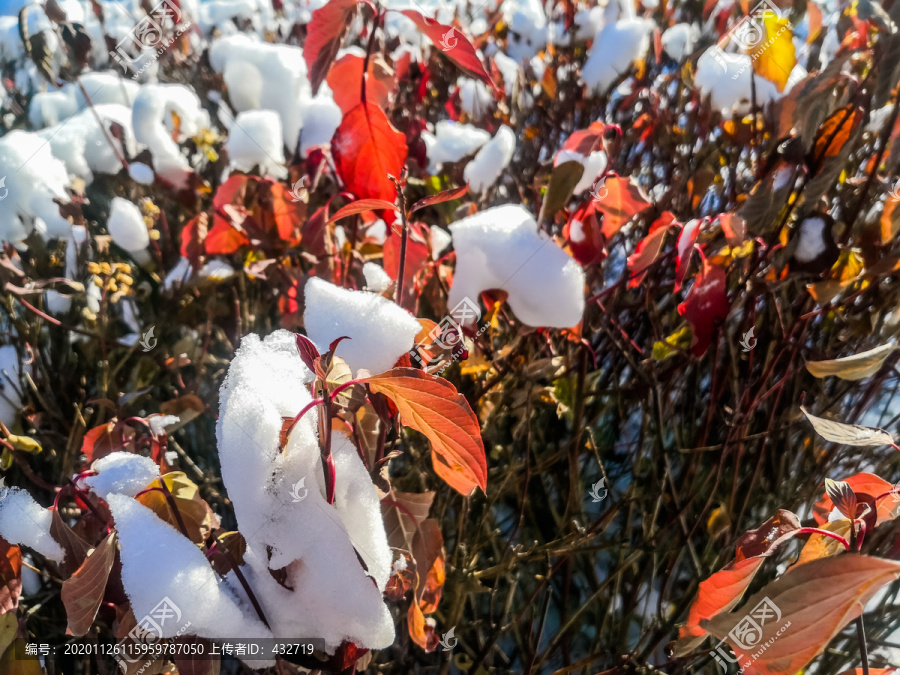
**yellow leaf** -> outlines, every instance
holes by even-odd
[[[800,556],[795,565],[801,565],[822,558],[836,555],[845,551],[843,544],[839,541],[825,535],[812,534],[801,550]],[[850,536],[850,522],[847,518],[821,524],[821,529],[838,534],[849,540]]]
[[[761,19],[761,29],[762,37],[756,46],[748,50],[752,60],[754,71],[759,75],[775,84],[779,92],[783,91],[793,69],[796,64],[796,56],[791,25],[788,19],[779,17],[775,12],[766,11]]]

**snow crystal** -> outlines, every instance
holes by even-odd
[[[798,242],[794,254],[795,258],[802,263],[813,261],[826,251],[825,233],[825,220],[819,217],[809,217],[802,221],[800,228]]]
[[[230,162],[229,167],[248,173],[258,166],[261,174],[283,179],[289,174],[284,166],[285,161],[283,149],[281,122],[278,114],[270,110],[240,112],[234,121],[227,142],[227,150]]]
[[[17,412],[22,407],[21,386],[20,382],[22,370],[18,353],[15,347],[11,345],[0,346],[0,419],[8,428],[14,424]],[[28,365],[23,369],[30,374],[34,367]]]
[[[380,265],[372,262],[368,262],[363,265],[363,273],[366,280],[366,290],[380,294],[387,290],[393,281]]]
[[[134,102],[132,120],[136,140],[150,148],[156,173],[169,182],[177,186],[182,186],[191,170],[186,158],[181,152],[178,143],[197,134],[209,125],[208,113],[202,109],[200,100],[190,88],[179,84],[144,85]],[[178,121],[177,140],[173,140],[176,116]]]
[[[490,289],[500,289],[507,292],[509,305],[519,319],[526,325],[568,328],[580,322],[584,309],[584,273],[581,267],[552,240],[543,233],[539,234],[535,220],[521,205],[505,205],[486,210],[458,221],[450,226],[457,260],[456,268],[447,306],[454,307],[465,298],[476,299],[481,292]]]
[[[111,203],[110,213],[107,225],[107,229],[117,245],[129,252],[139,251],[146,248],[149,244],[149,233],[139,208],[131,202],[116,196]]]
[[[271,637],[271,633],[247,611],[242,611],[230,589],[220,581],[204,555],[195,544],[148,508],[128,496],[110,493],[106,499],[113,517],[121,549],[122,582],[136,618],[148,615],[165,599],[179,611],[168,621],[157,620],[163,637],[172,637],[180,631],[211,638],[251,638]]]
[[[59,206],[52,199],[68,200],[65,188],[70,184],[64,163],[53,156],[50,145],[36,134],[15,130],[0,138],[0,175],[5,178],[0,187],[0,239],[14,244],[25,239],[35,226],[35,218],[40,219],[46,227],[46,233],[52,237],[64,237],[71,227],[68,221],[59,214]]]
[[[352,339],[342,341],[335,353],[346,361],[351,370],[365,369],[375,374],[389,370],[401,356],[410,350],[421,327],[417,320],[393,302],[374,293],[344,289],[317,278],[312,278],[306,283],[304,323],[309,338],[318,345],[321,351],[325,351],[330,343],[340,337],[346,336]]]
[[[0,487],[0,536],[9,543],[27,546],[45,557],[56,562],[62,562],[65,556],[64,550],[50,534],[52,519],[51,511],[40,506],[27,491],[16,487],[4,488]]]
[[[335,505],[327,504],[314,412],[306,415],[294,429],[283,452],[279,450],[283,416],[296,416],[311,400],[307,385],[313,377],[298,355],[294,335],[286,331],[277,331],[262,341],[255,335],[244,336],[220,392],[220,411],[217,434],[223,480],[232,501],[240,530],[248,535],[243,572],[259,597],[276,636],[317,635],[333,650],[345,639],[370,648],[386,647],[393,642],[393,621],[380,595],[390,571],[390,553],[386,543],[380,505],[366,471],[354,449],[338,433],[331,438],[336,471]],[[284,569],[287,588],[276,583],[268,569]],[[371,582],[358,560],[360,554],[377,586]]]
[[[129,497],[133,497],[146,488],[154,480],[159,476],[159,468],[150,458],[119,450],[93,462],[90,468],[99,475],[85,477],[82,482],[99,496],[106,500],[109,494],[120,494]]]
[[[429,169],[430,173],[436,173],[442,163],[449,162],[457,162],[474,153],[492,138],[488,132],[469,124],[463,124],[445,120],[437,123],[435,127],[435,134],[423,132],[422,137],[426,144],[429,163]]]
[[[582,80],[595,95],[605,93],[616,80],[631,67],[632,63],[641,57],[647,51],[649,44],[647,34],[653,29],[654,23],[646,19],[627,18],[604,26],[596,36],[582,70]]]
[[[464,177],[474,192],[481,192],[493,185],[510,162],[514,153],[516,142],[514,133],[510,127],[502,125],[494,137],[479,150],[475,157],[465,168]]]

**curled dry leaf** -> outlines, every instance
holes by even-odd
[[[813,426],[815,430],[820,436],[829,441],[855,446],[870,446],[893,445],[894,441],[890,433],[882,429],[850,424],[839,423],[810,414],[802,405],[801,410]]]
[[[798,672],[826,647],[831,640],[852,620],[861,615],[865,605],[880,588],[900,576],[900,562],[860,555],[847,555],[816,560],[793,568],[749,599],[741,611],[721,614],[703,623],[704,627],[717,638],[727,640],[738,659],[742,672],[748,675],[781,675]],[[753,619],[759,629],[744,630]],[[760,619],[759,611],[764,608],[769,616]]]
[[[833,375],[845,380],[853,381],[860,380],[875,374],[881,367],[883,363],[898,347],[894,344],[887,344],[850,356],[832,360],[814,361],[807,362],[806,366],[808,371],[814,376],[820,378]]]
[[[74,636],[85,635],[90,629],[104,595],[108,578],[116,556],[115,532],[110,532],[85,560],[72,576],[62,584],[61,597],[66,609],[68,628]]]

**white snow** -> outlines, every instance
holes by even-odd
[[[392,281],[390,277],[381,266],[373,262],[368,262],[363,265],[363,272],[366,282],[366,290],[376,293],[381,294],[391,285]]]
[[[422,137],[426,143],[429,162],[429,172],[436,173],[442,163],[449,162],[457,162],[475,152],[491,139],[491,134],[470,124],[464,124],[445,120],[438,122],[435,126],[435,133],[423,132]]]
[[[633,62],[642,57],[647,51],[649,45],[648,34],[654,27],[654,23],[646,19],[624,18],[614,23],[606,25],[598,32],[582,69],[582,80],[594,95],[604,94],[617,79],[631,68]]]
[[[509,27],[509,35],[507,43],[507,55],[520,63],[528,60],[537,54],[547,43],[549,32],[546,15],[543,4],[537,0],[505,0],[501,6],[504,18]]]
[[[270,110],[240,112],[231,127],[226,146],[230,162],[229,168],[248,173],[258,166],[261,174],[283,179],[287,177],[288,173],[284,165],[285,161],[283,147],[281,122],[278,114]]]
[[[311,149],[316,146],[329,144],[342,119],[342,113],[327,89],[327,85],[323,83],[316,97],[304,102],[300,110],[302,124],[300,152],[303,156]]]
[[[224,260],[214,258],[209,260],[202,266],[198,272],[199,277],[216,281],[223,281],[233,276],[237,272],[234,268]]]
[[[210,48],[210,61],[215,71],[223,75],[230,101],[238,112],[262,109],[274,110],[280,116],[284,143],[292,151],[296,146],[303,123],[301,111],[301,102],[312,97],[302,50],[298,47],[272,44],[255,41],[244,34],[215,39]]]
[[[133,162],[129,164],[129,176],[136,182],[145,185],[151,185],[154,180],[154,174],[152,169],[148,166],[140,162]]]
[[[430,242],[432,259],[436,260],[440,258],[441,254],[449,247],[452,241],[451,235],[445,230],[437,225],[433,225],[429,231],[429,238]]]
[[[487,85],[480,81],[474,80],[470,78],[462,77],[458,81],[458,88],[461,108],[466,114],[475,119],[480,119],[486,117],[488,112],[493,104],[493,97],[490,90]]]
[[[77,83],[67,83],[60,90],[35,93],[29,106],[29,119],[36,128],[41,128],[55,125],[80,112],[89,112],[87,100]],[[91,102],[96,106],[114,104],[131,107],[141,86],[130,80],[119,77],[117,73],[112,71],[88,72],[78,77]]]
[[[807,217],[801,224],[796,248],[794,252],[795,258],[803,263],[812,261],[820,256],[826,249],[826,244],[824,239],[825,221],[819,217]]]
[[[10,543],[27,546],[45,557],[56,562],[62,562],[65,556],[64,550],[50,534],[52,515],[50,510],[42,507],[33,499],[27,491],[16,487],[5,488],[0,481],[0,536]]]
[[[505,205],[486,210],[453,223],[450,227],[457,261],[447,306],[453,307],[465,298],[476,299],[481,292],[490,289],[500,289],[507,292],[509,305],[521,322],[528,325],[567,328],[574,326],[580,321],[584,310],[584,273],[581,267],[552,240],[542,233],[538,234],[537,224],[529,212],[519,205]]]
[[[81,481],[105,501],[109,494],[120,494],[129,497],[133,497],[146,488],[159,476],[159,468],[150,458],[119,450],[93,462],[90,468],[99,475],[86,477]]]
[[[606,153],[602,150],[598,150],[591,153],[586,157],[580,153],[569,150],[560,150],[557,155],[553,166],[557,166],[568,161],[577,161],[583,165],[584,169],[582,176],[572,192],[577,195],[591,188],[595,181],[606,170],[608,161]]]
[[[389,370],[401,356],[410,350],[421,327],[417,320],[393,302],[374,293],[344,289],[314,277],[307,282],[305,289],[305,300],[304,325],[310,339],[324,352],[331,342],[342,336],[352,338],[341,342],[335,353],[345,360],[353,372],[363,368],[375,374]]]
[[[678,23],[667,29],[661,36],[661,41],[663,48],[670,58],[678,62],[680,62],[692,52],[695,44],[699,36],[699,28],[695,25],[684,23]]]
[[[515,135],[510,127],[502,125],[494,137],[479,150],[475,157],[464,169],[464,178],[474,192],[482,192],[493,185],[510,162],[514,154],[516,142]]]
[[[196,135],[203,129],[209,127],[208,113],[202,109],[200,100],[191,88],[178,84],[149,84],[142,87],[134,102],[132,119],[135,137],[138,142],[148,146],[152,155],[155,172],[164,179],[178,187],[183,186],[191,169],[186,157],[182,153],[178,144]],[[173,134],[178,139],[173,141]]]
[[[148,230],[140,210],[134,203],[116,196],[112,201],[107,225],[107,229],[117,245],[131,253],[145,249],[149,244],[150,240]]]
[[[240,607],[232,590],[220,581],[203,553],[193,542],[142,504],[125,495],[109,494],[106,499],[113,517],[121,549],[122,582],[136,618],[148,615],[165,599],[178,608],[180,615],[176,614],[163,621],[156,617],[163,637],[173,637],[188,623],[187,633],[206,637],[231,638],[238,636],[248,638],[271,637],[271,633],[245,609]]]
[[[278,449],[283,416],[296,416],[311,400],[307,385],[312,376],[300,359],[293,334],[279,330],[262,341],[255,334],[244,337],[221,389],[217,436],[223,480],[234,505],[238,526],[248,539],[243,572],[258,595],[276,636],[314,635],[323,637],[331,650],[346,639],[369,648],[382,648],[394,642],[393,621],[380,595],[390,574],[391,554],[387,546],[378,496],[355,450],[338,433],[332,436],[336,480],[335,505],[327,504],[314,412],[306,415],[294,429],[283,452]],[[266,568],[285,570],[287,589],[277,583]],[[369,568],[368,575],[359,563],[355,549]]]
[[[6,177],[0,189],[0,239],[12,243],[21,242],[36,227],[52,237],[65,237],[70,228],[69,221],[60,215],[58,206],[52,199],[57,198],[65,202],[68,198],[65,188],[70,184],[64,163],[52,155],[50,144],[34,133],[15,130],[0,138],[0,177]]]

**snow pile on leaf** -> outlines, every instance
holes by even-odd
[[[516,144],[515,135],[510,127],[503,125],[497,132],[494,137],[479,150],[475,157],[466,167],[464,171],[464,177],[474,192],[481,192],[492,186],[509,164],[513,156]]]
[[[334,506],[327,504],[320,450],[312,414],[305,415],[295,427],[284,449],[279,448],[284,417],[294,417],[312,400],[306,386],[313,378],[298,354],[293,334],[280,330],[261,341],[255,334],[244,338],[221,389],[217,436],[223,480],[234,506],[239,527],[248,542],[242,570],[260,600],[275,636],[313,635],[324,638],[332,650],[346,640],[370,648],[383,648],[393,643],[394,624],[381,596],[390,574],[392,556],[387,544],[378,496],[354,448],[336,432],[331,439],[336,471],[336,496]]]
[[[128,200],[117,197],[112,200],[107,228],[115,243],[130,253],[137,253],[143,251],[149,244],[149,234],[140,209]]]
[[[13,544],[25,545],[51,560],[61,563],[65,556],[63,549],[51,535],[52,512],[36,503],[27,491],[15,487],[5,488],[0,483],[0,537]]]
[[[580,265],[543,233],[539,234],[536,222],[527,210],[517,205],[504,205],[481,212],[450,225],[457,261],[456,270],[447,305],[453,307],[465,298],[476,299],[483,290],[498,289],[508,292],[508,304],[523,323],[533,326],[569,328],[578,324],[584,311],[584,272]]]
[[[364,368],[374,374],[383,372],[391,368],[401,356],[410,350],[421,327],[417,320],[393,302],[374,293],[344,289],[317,278],[312,278],[306,283],[304,324],[309,338],[324,352],[334,340],[345,336],[351,338],[341,342],[336,352],[354,372]]]
[[[230,168],[249,173],[257,166],[262,174],[282,179],[287,177],[287,170],[283,165],[285,160],[283,150],[281,122],[277,114],[269,110],[241,112],[232,125],[227,143],[228,154],[230,161]]]
[[[112,453],[93,462],[91,468],[97,475],[86,477],[82,482],[99,496],[106,500],[109,494],[119,494],[134,497],[159,476],[159,467],[148,457],[120,451]]]

